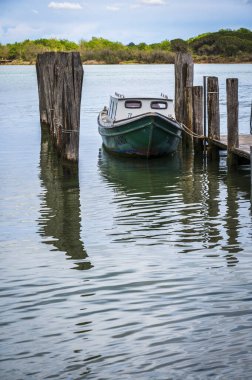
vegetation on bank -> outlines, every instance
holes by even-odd
[[[107,64],[130,63],[174,63],[175,53],[179,51],[185,52],[188,51],[193,55],[195,62],[252,62],[252,30],[241,28],[237,30],[222,29],[217,32],[203,34],[185,41],[181,39],[165,40],[159,43],[147,44],[143,42],[136,44],[132,42],[127,45],[117,42],[113,42],[103,38],[94,37],[89,41],[81,40],[78,44],[67,40],[48,39],[26,40],[22,42],[4,45],[0,44],[0,63],[7,62],[19,64],[24,63],[35,63],[37,54],[49,51],[76,51],[80,52],[81,58],[84,63],[103,63]]]

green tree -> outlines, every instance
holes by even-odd
[[[171,51],[176,52],[187,52],[188,50],[188,46],[187,42],[182,39],[174,39],[170,41],[171,47]]]

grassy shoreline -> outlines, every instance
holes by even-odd
[[[209,64],[213,63],[224,64],[247,63],[252,63],[252,31],[245,28],[241,28],[236,30],[226,29],[221,29],[216,32],[206,33],[184,40],[178,38],[171,40],[166,39],[160,42],[149,44],[142,42],[136,44],[133,42],[126,44],[116,41],[111,41],[101,37],[93,37],[89,40],[81,40],[77,43],[69,40],[59,40],[54,38],[48,39],[42,38],[35,40],[26,40],[21,42],[9,43],[5,45],[0,43],[0,64],[21,65],[35,64],[37,54],[45,52],[79,52],[83,64],[144,64],[174,64],[176,53],[181,52],[189,52],[193,57],[195,63],[205,63]]]
[[[193,57],[193,60],[195,64],[252,64],[252,60],[249,56],[247,59],[231,59],[212,57],[208,57],[204,58],[200,57]],[[14,60],[10,62],[1,62],[0,60],[0,66],[11,66],[18,65],[22,66],[35,65],[37,61],[30,61]],[[166,62],[150,62],[150,63],[135,61],[123,61],[114,64],[112,65],[120,64],[118,65],[145,64],[156,64],[154,65],[163,64],[174,64],[170,62],[164,63]],[[85,65],[110,65],[104,61],[90,60],[86,61],[83,61],[82,64]]]

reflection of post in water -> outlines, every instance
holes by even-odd
[[[182,221],[184,225],[184,238],[186,243],[188,236],[197,236],[200,232],[202,239],[203,247],[208,249],[210,254],[219,251],[225,252],[225,256],[228,266],[233,266],[238,263],[237,254],[243,250],[239,237],[241,227],[239,221],[240,217],[241,197],[244,196],[244,199],[249,199],[250,185],[248,176],[244,175],[244,169],[240,172],[236,169],[235,174],[231,169],[226,172],[220,171],[220,161],[205,160],[199,157],[183,156],[183,162],[184,176],[181,185],[183,192],[184,203],[190,205],[201,204],[202,226],[200,231],[194,231],[195,222],[194,218],[197,218],[193,207],[191,212],[189,207],[182,211],[184,214]],[[247,209],[249,214],[249,206]]]
[[[206,215],[205,219],[205,223],[207,234],[206,236],[207,240],[207,246],[211,249],[213,249],[220,246],[223,239],[219,224],[215,221],[220,219],[220,181],[217,175],[219,168],[219,161],[215,155],[215,160],[210,159],[208,160],[206,170],[203,170],[204,176],[204,206]],[[214,155],[214,152],[211,153]]]
[[[79,190],[78,167],[72,164],[69,167],[62,163],[52,148],[51,141],[48,137],[48,132],[42,129],[40,163],[42,184],[46,191],[42,193],[41,215],[39,219],[39,232],[44,239],[44,243],[53,245],[57,250],[64,251],[69,258],[76,260],[75,264],[78,266],[74,269],[90,269],[91,263],[85,260],[87,255],[80,237],[80,230],[81,226]]]
[[[184,215],[181,220],[184,225],[184,229],[181,233],[181,242],[188,243],[190,237],[192,243],[198,245],[198,249],[206,248],[209,249],[214,249],[218,244],[221,239],[220,232],[216,226],[212,223],[212,219],[218,216],[219,211],[218,198],[219,189],[218,188],[219,185],[217,181],[209,177],[211,176],[206,168],[206,162],[204,157],[200,156],[195,156],[189,152],[183,155],[183,170],[184,174],[181,186],[184,203],[189,206],[180,212]],[[184,249],[184,252],[190,252],[191,250],[190,246]],[[197,214],[199,205],[201,208],[200,216]],[[202,221],[201,225],[198,224],[199,217]]]
[[[220,219],[226,215],[221,216],[220,203],[221,196],[220,191],[220,179],[217,174],[219,169],[219,161],[211,161],[206,162],[205,158],[201,157],[196,157],[189,154],[183,157],[183,164],[186,181],[182,181],[181,185],[183,192],[183,197],[185,204],[192,205],[192,211],[190,211],[190,207],[184,209],[184,217],[182,221],[185,226],[183,233],[184,233],[184,241],[188,242],[188,236],[191,236],[191,239],[202,239],[202,248],[207,248],[213,255],[216,250],[228,250],[229,255],[225,255],[229,266],[232,259],[232,266],[237,260],[232,254],[236,252],[232,250],[230,244],[225,244],[224,248],[223,233],[220,223]],[[195,222],[197,223],[197,212],[195,215],[194,205],[201,204],[201,212],[202,224],[200,230],[195,231]],[[229,237],[229,230],[227,225],[226,233]],[[189,248],[184,251],[190,251],[190,248]],[[237,229],[233,231],[237,233]]]
[[[228,237],[227,242],[228,242],[227,247],[223,248],[227,251],[226,257],[230,266],[235,264],[238,260],[234,255],[242,251],[241,244],[239,240],[239,231],[241,227],[239,222],[240,216],[240,209],[241,199],[244,195],[249,200],[250,187],[249,178],[244,176],[244,173],[240,172],[236,169],[235,172],[230,167],[227,173],[226,182],[227,192],[225,225],[226,231]]]

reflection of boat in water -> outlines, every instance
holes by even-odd
[[[71,169],[63,165],[59,160],[56,153],[52,150],[51,142],[46,131],[42,131],[40,162],[42,187],[46,190],[42,191],[41,200],[41,215],[38,221],[39,229],[39,234],[44,238],[43,243],[53,245],[56,250],[64,251],[69,258],[74,260],[76,265],[75,269],[89,269],[91,266],[90,262],[86,260],[87,256],[83,243],[80,237],[81,224],[80,207],[80,196],[78,172],[77,168]]]
[[[181,165],[180,157],[176,154],[172,157],[162,157],[151,160],[143,160],[140,158],[133,159],[129,158],[115,157],[107,153],[104,148],[101,148],[99,155],[99,161],[98,163],[101,174],[105,180],[115,188],[129,194],[134,194],[138,197],[151,197],[158,195],[166,194],[170,186],[174,186],[179,180]]]
[[[110,232],[106,232],[112,237],[112,242],[119,243],[131,242],[147,246],[155,244],[169,244],[170,237],[176,228],[176,223],[174,223],[174,216],[178,215],[177,206],[177,198],[180,197],[177,190],[180,176],[180,161],[178,157],[169,158],[165,157],[152,160],[113,157],[103,149],[100,152],[98,165],[102,176],[109,189],[113,189],[112,201],[110,207],[113,212],[113,224]]]

